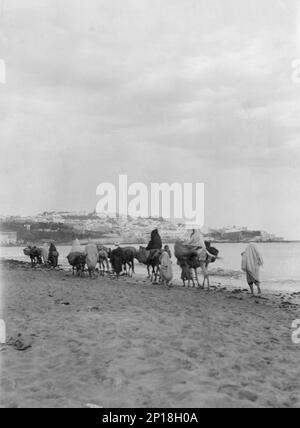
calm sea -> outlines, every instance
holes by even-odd
[[[300,243],[270,243],[266,244],[257,244],[263,256],[265,265],[262,271],[262,281],[271,288],[275,289],[279,288],[291,291],[300,291]],[[220,250],[220,255],[222,259],[217,261],[214,265],[215,268],[221,268],[227,270],[241,271],[241,254],[247,245],[243,244],[227,244],[218,244],[214,245]],[[7,259],[13,259],[21,261],[29,261],[28,257],[24,256],[23,252],[23,248],[19,247],[0,248],[0,257]],[[65,267],[69,267],[66,258],[70,251],[70,246],[57,246],[60,256],[59,264]],[[137,265],[136,269],[137,273],[141,273],[145,271],[145,267]],[[175,276],[180,275],[175,262],[174,264],[175,272]],[[170,248],[173,250],[174,246],[170,244]]]

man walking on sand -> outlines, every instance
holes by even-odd
[[[259,296],[261,294],[260,269],[263,265],[263,259],[256,245],[252,243],[246,248],[245,253],[242,253],[242,269],[247,275],[247,281],[251,291],[251,294],[254,295],[254,285],[257,287]]]

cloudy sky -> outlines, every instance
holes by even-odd
[[[93,210],[97,203],[96,188],[100,182],[116,182],[120,173],[128,174],[130,182],[204,182],[206,187],[206,226],[237,225],[263,229],[290,238],[300,238],[300,138],[300,88],[292,78],[292,62],[300,56],[300,14],[297,0],[136,0],[0,0],[0,58],[6,62],[7,84],[0,86],[0,214],[32,214],[46,210]]]

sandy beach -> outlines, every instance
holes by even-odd
[[[30,268],[28,263],[1,261],[1,300],[0,319],[6,320],[7,345],[0,345],[1,370],[0,407],[87,407],[91,404],[106,408],[115,407],[300,407],[300,347],[291,342],[291,323],[300,316],[299,306],[292,296],[268,294],[261,299],[250,297],[244,283],[242,289],[227,289],[220,278],[212,278],[213,287],[210,292],[194,289],[185,289],[177,285],[171,289],[152,285],[143,278],[113,280],[109,278],[73,278],[69,272]]]

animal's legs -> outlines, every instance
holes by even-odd
[[[207,267],[206,265],[202,265],[201,267],[202,269],[204,278],[203,283],[203,288],[205,288],[205,281],[207,282],[208,290],[210,289],[209,275],[208,274]]]
[[[152,268],[151,281],[152,283],[154,281],[155,271],[155,269],[153,265],[152,264]]]
[[[133,277],[133,268],[131,260],[129,263],[128,261],[129,271],[129,277]]]
[[[196,267],[195,272],[195,276],[197,284],[197,287],[200,287],[199,279],[198,275],[198,271]]]

